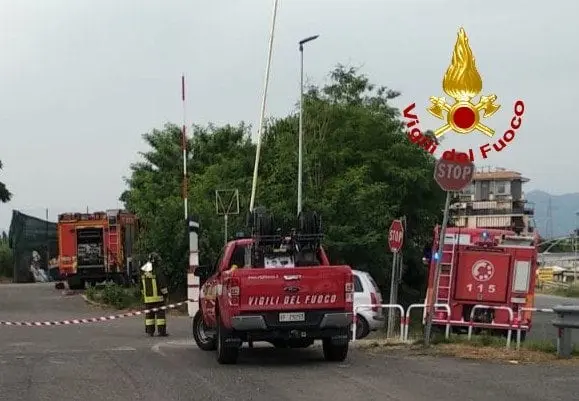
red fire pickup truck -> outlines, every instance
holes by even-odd
[[[288,236],[259,234],[229,242],[223,249],[217,263],[211,268],[198,267],[196,274],[201,278],[200,309],[193,319],[193,335],[198,346],[203,350],[217,350],[218,363],[227,364],[236,363],[239,351],[244,342],[264,341],[272,343],[276,348],[304,348],[313,344],[314,340],[322,339],[324,358],[330,361],[343,361],[347,356],[353,313],[353,278],[350,266],[332,266],[319,242],[320,236],[316,234],[298,234],[294,232]]]

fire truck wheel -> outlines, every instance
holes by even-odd
[[[362,339],[368,336],[370,332],[369,324],[368,323],[365,318],[360,315],[357,315],[356,330],[356,339]]]
[[[195,314],[192,325],[193,336],[195,341],[197,345],[201,350],[208,351],[212,351],[216,350],[217,346],[217,341],[214,334],[210,333],[210,331],[206,327],[203,320],[203,316],[201,310],[200,310]]]
[[[327,338],[323,340],[323,351],[324,357],[326,361],[337,362],[341,362],[345,360],[347,356],[348,352],[349,344],[348,342],[344,343],[336,344],[332,343],[331,339]]]
[[[67,283],[70,290],[81,290],[85,288],[85,281],[80,279],[76,277],[72,277],[68,279],[67,278]]]
[[[222,324],[219,314],[216,318],[217,318],[218,322],[217,329],[217,360],[219,364],[233,364],[237,363],[239,352],[239,347],[228,344],[227,343],[228,338],[230,337],[227,329]]]

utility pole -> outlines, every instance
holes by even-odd
[[[304,71],[303,45],[318,38],[320,35],[315,35],[306,38],[299,41],[300,63],[300,91],[299,114],[299,122],[298,145],[298,195],[297,193],[298,201],[297,210],[298,216],[302,209],[302,197],[303,175],[303,108],[304,86],[304,78],[303,80]]]

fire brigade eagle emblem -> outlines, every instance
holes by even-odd
[[[477,103],[471,100],[482,92],[482,79],[476,67],[474,55],[469,45],[467,36],[463,28],[460,28],[455,46],[453,51],[451,63],[444,76],[442,83],[443,91],[456,101],[450,106],[444,97],[430,97],[431,106],[427,108],[428,112],[439,119],[446,120],[446,124],[435,130],[434,134],[438,138],[451,130],[460,134],[467,134],[473,131],[478,130],[491,138],[496,131],[480,122],[480,112],[483,111],[482,118],[491,117],[501,106],[494,103],[498,97],[494,94],[482,95]]]
[[[493,276],[495,271],[495,267],[490,261],[486,260],[479,260],[473,264],[472,269],[472,275],[474,279],[480,282],[485,282],[490,280]]]

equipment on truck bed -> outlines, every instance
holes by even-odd
[[[251,249],[251,256],[248,265],[259,267],[290,267],[317,264],[315,257],[316,251],[320,247],[323,237],[321,219],[316,212],[300,212],[297,221],[297,229],[291,229],[287,235],[282,235],[282,228],[276,228],[274,216],[268,213],[265,208],[259,207],[248,215],[248,224],[253,242]]]
[[[85,287],[85,283],[93,284],[107,280],[112,280],[119,284],[127,284],[138,275],[138,268],[132,268],[134,242],[136,241],[138,220],[135,215],[124,210],[115,209],[100,212],[86,213],[67,213],[58,215],[59,263],[60,276],[67,280],[70,289],[81,289]]]

